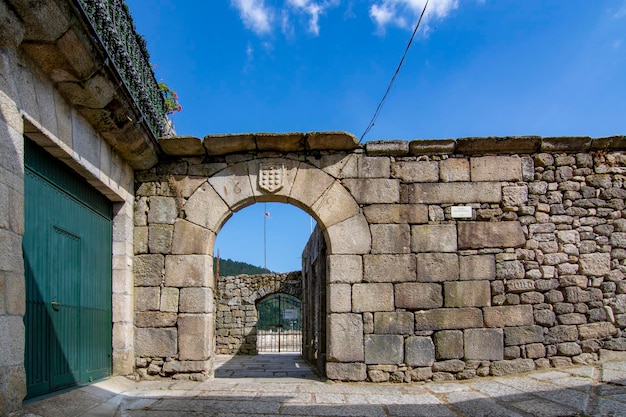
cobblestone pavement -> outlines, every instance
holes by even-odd
[[[482,378],[456,382],[397,384],[349,383],[326,382],[316,376],[304,362],[293,356],[279,355],[263,355],[255,357],[218,357],[215,379],[203,382],[183,381],[135,382],[123,377],[116,377],[25,405],[26,416],[61,417],[83,416],[98,417],[131,417],[266,416],[439,416],[443,417],[470,416],[538,416],[545,417],[578,416],[626,416],[626,361],[607,362],[597,366],[579,366],[555,370],[551,369],[511,376]]]

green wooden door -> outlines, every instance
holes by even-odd
[[[27,375],[28,399],[70,386],[91,381],[111,374],[111,348],[112,319],[111,310],[112,211],[110,202],[83,180],[60,164],[27,139],[25,145],[25,232],[23,243],[26,278],[26,301],[27,309],[25,317],[26,337],[25,363]]]

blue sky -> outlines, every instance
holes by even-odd
[[[183,110],[172,117],[178,134],[202,137],[214,133],[344,130],[361,137],[396,68],[426,0],[127,0],[138,30],[146,39],[157,76],[178,93]],[[548,136],[584,135],[598,137],[626,133],[626,0],[430,0],[425,18],[392,89],[372,130],[364,139],[430,139],[481,136],[533,135]],[[284,222],[288,229],[303,222],[309,231],[308,217],[298,218],[289,210],[279,215],[277,203],[273,220],[276,227]],[[294,267],[270,263],[268,253],[268,267],[277,270],[299,269],[299,253],[308,236],[290,240],[298,255],[281,256],[298,260]],[[240,216],[257,217],[241,211],[227,223],[217,242],[227,247],[222,236]],[[233,257],[231,249],[221,248],[222,257]]]

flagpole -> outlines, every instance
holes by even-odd
[[[267,203],[264,203],[264,216],[263,214],[264,222],[264,268],[266,273],[268,272],[267,269],[267,264],[266,260],[267,256],[266,243],[266,237],[267,233],[266,229],[267,217]]]

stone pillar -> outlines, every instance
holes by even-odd
[[[0,415],[4,416],[21,409],[21,403],[26,394],[26,382],[24,366],[24,351],[25,333],[23,319],[25,312],[25,284],[22,248],[22,238],[24,233],[23,140],[23,120],[20,114],[14,75],[11,69],[16,66],[16,53],[14,48],[20,43],[23,32],[23,28],[14,14],[7,9],[5,2],[0,2],[0,14],[3,18],[3,28],[0,35],[0,388]]]

